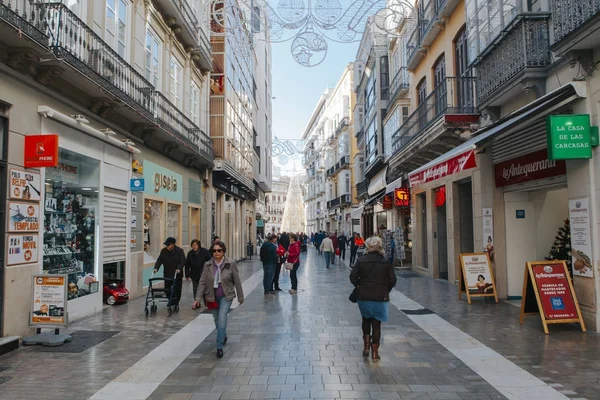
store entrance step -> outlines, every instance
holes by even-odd
[[[0,337],[0,355],[2,355],[14,350],[18,349],[19,345],[19,337],[15,336],[7,336],[5,337]]]

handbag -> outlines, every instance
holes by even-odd
[[[335,251],[336,256],[339,256],[341,252],[340,248],[336,248]]]
[[[219,304],[215,301],[206,301],[205,299],[205,303],[207,307],[207,309],[211,310],[213,309],[217,309],[219,308]]]
[[[357,287],[355,287],[349,296],[349,300],[353,303],[357,303]]]
[[[284,268],[287,270],[292,270],[293,268],[293,263],[289,263],[288,262],[284,263]]]

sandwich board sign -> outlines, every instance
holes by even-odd
[[[494,277],[489,257],[489,253],[484,252],[480,253],[460,253],[461,272],[458,297],[462,300],[462,293],[466,293],[468,303],[471,304],[471,297],[494,297],[497,304],[498,298]]]
[[[545,334],[549,334],[548,324],[573,323],[579,323],[583,332],[587,332],[585,326],[570,276],[565,261],[554,260],[552,261],[545,261],[527,262],[525,268],[522,300],[520,318],[520,323],[523,324],[524,317],[530,315],[540,315]]]

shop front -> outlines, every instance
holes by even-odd
[[[400,243],[404,247],[403,252],[395,252],[404,256],[404,259],[400,260],[403,267],[411,268],[412,264],[412,244],[411,201],[411,193],[408,184],[408,179],[402,177],[395,180],[386,186],[386,194],[391,197],[390,211],[391,215],[390,222],[388,229],[392,230],[402,235],[401,240],[396,239],[397,235],[395,236],[396,246]]]

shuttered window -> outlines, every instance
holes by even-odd
[[[499,137],[494,139],[492,147],[492,162],[496,164],[534,152],[542,149],[547,148],[545,121],[541,120],[528,125],[507,135],[499,135]]]
[[[106,263],[120,261],[124,261],[126,258],[127,234],[127,192],[105,188],[104,194],[103,217],[103,262]]]

